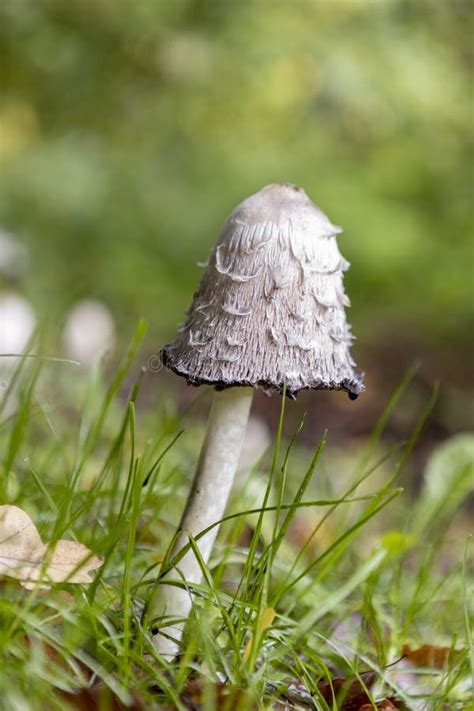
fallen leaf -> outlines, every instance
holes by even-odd
[[[381,711],[393,709],[399,708],[394,704],[392,700],[386,699],[377,703],[375,706],[375,708]],[[371,702],[360,707],[358,711],[374,711],[374,706]]]
[[[414,650],[406,643],[402,649],[402,653],[403,657],[414,665],[418,667],[432,668],[440,670],[444,669],[451,664],[457,663],[461,656],[461,652],[449,647],[441,647],[430,645],[424,645],[419,648]]]
[[[330,682],[324,682],[318,686],[319,693],[328,704],[332,704],[336,700],[341,711],[359,711],[360,707],[367,703],[373,707],[366,690],[370,689],[374,682],[376,677],[376,673],[372,671],[368,671],[359,675],[359,678],[351,679],[336,677]]]
[[[59,693],[61,700],[67,704],[66,708],[81,711],[95,711],[102,709],[109,711],[146,711],[146,707],[141,700],[132,696],[132,700],[130,704],[125,705],[109,688],[101,684],[90,688],[86,688],[71,692],[61,691]]]
[[[88,572],[101,566],[103,562],[101,558],[94,556],[88,548],[80,543],[61,539],[51,546],[44,544],[33,522],[26,512],[16,506],[4,505],[0,507],[0,575],[16,578],[26,589],[49,589],[51,583],[59,582],[76,583],[89,583],[93,581]]]
[[[248,711],[258,711],[256,705],[243,689],[237,688],[221,682],[211,684],[202,677],[195,677],[189,681],[180,696],[180,700],[189,711],[196,711],[210,707],[216,711],[230,711],[240,708],[244,708]]]

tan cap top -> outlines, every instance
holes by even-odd
[[[339,252],[335,236],[342,229],[333,225],[302,189],[290,184],[271,184],[240,203],[230,215],[212,252],[202,281],[175,341],[165,346],[161,354],[164,364],[196,386],[207,382],[221,388],[236,386],[253,386],[263,388],[267,393],[282,392],[284,385],[290,398],[303,389],[345,389],[353,399],[364,389],[362,377],[354,371],[355,364],[350,355],[351,335],[343,307],[350,305],[343,288],[343,272],[350,266]]]

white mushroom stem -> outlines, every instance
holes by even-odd
[[[209,418],[206,436],[202,448],[194,480],[180,526],[181,532],[174,547],[172,558],[189,542],[189,532],[193,537],[223,518],[237,468],[247,425],[253,396],[253,388],[237,387],[215,393]],[[153,636],[154,643],[160,654],[169,659],[177,654],[185,623],[193,604],[192,594],[186,588],[166,584],[166,580],[189,584],[200,584],[203,572],[194,553],[191,548],[160,583],[148,613],[148,618],[156,621],[157,632]],[[198,540],[197,544],[204,563],[208,563],[219,528],[215,527]]]

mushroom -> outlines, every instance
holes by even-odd
[[[76,359],[86,368],[91,369],[101,361],[105,354],[113,350],[115,343],[115,326],[113,318],[107,307],[100,302],[91,299],[87,299],[76,304],[69,313],[65,324],[63,336],[63,343],[66,354],[72,359]]]
[[[0,367],[13,371],[33,335],[36,325],[36,319],[32,307],[24,297],[14,292],[7,292],[0,295]]]
[[[287,183],[269,185],[240,203],[230,215],[212,252],[199,289],[175,340],[163,348],[161,355],[163,364],[193,385],[209,384],[216,388],[197,470],[173,551],[174,556],[189,543],[189,533],[194,537],[223,517],[237,467],[255,388],[263,389],[267,394],[282,393],[293,399],[304,389],[346,390],[352,400],[364,389],[362,377],[355,372],[350,352],[352,338],[343,307],[350,305],[343,288],[343,272],[350,266],[337,249],[336,235],[341,232],[308,197],[303,189]],[[163,576],[150,604],[149,613],[156,622],[153,637],[157,650],[165,657],[172,658],[178,652],[184,624],[193,604],[188,585],[199,584],[202,576],[200,564],[190,548],[175,567]],[[203,561],[208,562],[219,527],[215,526],[197,541]]]
[[[15,292],[11,291],[0,294],[0,419],[7,419],[15,412],[17,404],[16,392],[10,392],[10,384],[20,360],[32,337],[36,326],[36,319],[32,308],[27,300]],[[8,393],[8,402],[5,402],[5,398]]]

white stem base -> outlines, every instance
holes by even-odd
[[[236,387],[215,393],[209,418],[206,436],[202,448],[194,480],[180,526],[181,532],[176,542],[172,555],[176,555],[189,541],[188,532],[194,536],[223,517],[237,468],[248,421],[253,394],[253,388]],[[202,577],[201,569],[193,551],[189,550],[179,562],[177,568],[170,571],[165,580],[161,581],[155,597],[150,607],[148,618],[168,618],[172,624],[166,624],[166,619],[162,620],[159,631],[152,637],[156,648],[164,657],[173,658],[177,654],[185,623],[193,604],[192,595],[185,589],[172,585],[166,585],[166,580],[200,584]],[[207,565],[218,531],[217,525],[198,541],[199,552]],[[173,624],[176,619],[183,620]]]

